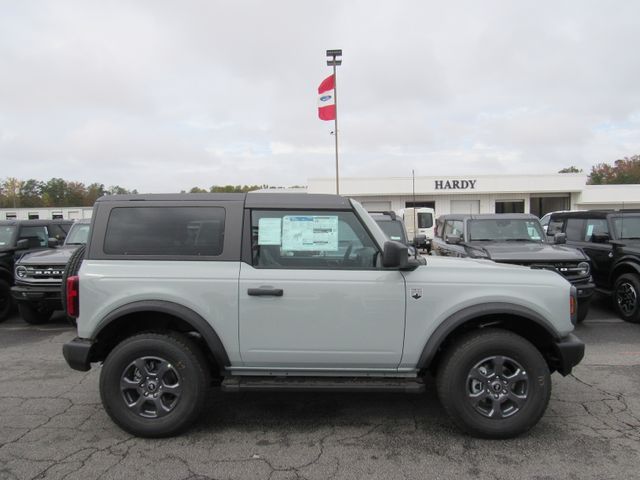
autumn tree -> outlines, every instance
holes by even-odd
[[[571,167],[567,167],[560,170],[559,171],[558,173],[581,173],[584,171],[574,166],[569,166]]]
[[[616,160],[613,165],[602,163],[593,166],[589,178],[588,183],[593,185],[614,184],[640,184],[640,155],[634,155],[634,156]]]

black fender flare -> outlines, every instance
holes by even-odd
[[[640,275],[640,266],[637,262],[637,259],[631,256],[625,256],[618,261],[613,267],[610,274],[609,283],[612,289],[616,286],[614,284],[616,279],[621,273],[617,273],[622,269],[629,269],[634,270],[636,274]]]
[[[493,315],[511,315],[525,318],[533,322],[544,329],[553,340],[560,340],[560,336],[550,322],[536,312],[526,307],[514,304],[498,302],[490,302],[492,303],[480,304],[464,308],[451,315],[440,324],[429,338],[422,352],[417,365],[418,369],[428,368],[442,344],[451,333],[459,327],[470,321],[482,317],[487,317]]]
[[[109,325],[126,315],[141,312],[154,312],[166,314],[176,317],[190,325],[196,331],[201,335],[211,352],[220,368],[230,365],[230,361],[223,344],[215,330],[204,318],[194,311],[189,308],[179,304],[172,302],[160,300],[144,300],[130,303],[117,308],[105,316],[99,323],[93,338],[97,338]]]

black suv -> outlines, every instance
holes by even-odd
[[[492,260],[496,262],[516,264],[536,268],[544,268],[558,272],[577,288],[578,302],[577,320],[582,322],[586,317],[595,287],[590,272],[589,258],[579,249],[558,244],[565,243],[565,237],[561,234],[555,236],[553,245],[545,241],[545,233],[537,217],[529,214],[484,214],[478,215],[450,214],[441,216],[437,219],[436,231],[432,245],[432,255],[480,258]],[[554,236],[550,231],[547,235]]]
[[[20,259],[15,262],[15,285],[11,288],[13,299],[17,304],[21,316],[27,323],[38,324],[46,322],[51,316],[54,310],[61,310],[63,306],[61,299],[61,284],[65,268],[72,254],[78,247],[85,245],[89,234],[90,219],[77,220],[71,227],[63,245],[59,248],[42,250],[22,255]]]
[[[11,293],[10,289],[14,282],[14,262],[25,253],[54,247],[64,240],[73,222],[69,220],[9,220],[0,222],[0,322],[9,317],[12,306]]]
[[[564,232],[568,244],[579,247],[590,257],[593,267],[593,277],[598,290],[613,297],[614,305],[619,316],[626,321],[640,324],[640,305],[638,297],[640,293],[640,210],[602,211],[582,211],[554,213],[551,217],[547,232],[548,236]]]

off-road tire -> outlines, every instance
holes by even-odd
[[[624,321],[632,323],[640,323],[640,277],[636,274],[624,274],[616,279],[613,292],[613,301],[614,307],[617,313]]]
[[[506,330],[492,329],[471,331],[450,346],[439,366],[437,373],[437,390],[442,405],[454,422],[463,430],[476,437],[498,439],[512,438],[526,432],[536,424],[544,413],[549,402],[551,391],[550,373],[546,361],[535,346],[522,337]],[[480,413],[475,406],[469,391],[474,380],[470,380],[470,372],[477,371],[477,367],[486,358],[507,358],[507,359],[521,366],[527,378],[526,389],[526,398],[518,410],[505,418],[490,418]],[[510,385],[503,390],[505,394],[509,393],[516,385]],[[487,394],[494,393],[487,381]]]
[[[18,302],[18,310],[21,317],[27,324],[36,325],[43,324],[49,321],[53,313],[52,309],[44,307],[38,304],[34,304],[22,302]]]
[[[124,430],[136,436],[149,438],[175,436],[188,428],[202,412],[209,389],[211,377],[207,361],[196,343],[185,336],[174,332],[165,333],[143,333],[127,338],[116,346],[108,355],[101,370],[100,381],[100,394],[104,408],[113,421]],[[120,384],[133,363],[144,358],[160,358],[177,373],[177,384],[182,388],[180,396],[170,411],[160,418],[146,418],[128,405]],[[148,389],[141,386],[138,399],[147,402],[142,396]],[[159,392],[158,386],[165,384],[161,379],[153,390]],[[149,406],[153,408],[155,399],[148,398]],[[133,389],[129,387],[128,395],[135,395]],[[141,382],[145,383],[145,378],[141,378]]]
[[[11,289],[10,285],[7,281],[0,279],[0,322],[7,320],[12,310],[13,303],[11,293]]]
[[[67,314],[67,319],[72,325],[76,325],[76,318],[68,316],[67,307],[66,291],[67,285],[67,279],[78,274],[81,265],[85,255],[86,247],[87,246],[83,245],[76,249],[70,257],[65,267],[62,279],[61,288],[61,298],[64,312]]]

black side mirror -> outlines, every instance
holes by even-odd
[[[17,241],[16,246],[16,250],[25,250],[29,248],[29,240],[27,239],[21,239]]]
[[[609,234],[607,233],[596,233],[591,235],[591,242],[596,243],[605,243],[609,242],[610,238]]]
[[[407,246],[400,242],[394,241],[388,241],[384,243],[383,249],[382,260],[383,267],[388,268],[404,268],[408,263],[408,251]]]
[[[463,240],[462,235],[447,234],[446,236],[445,234],[445,242],[448,244],[457,245],[463,242]]]
[[[55,238],[48,238],[48,247],[52,248],[55,247],[59,246],[59,240]]]
[[[554,243],[555,244],[566,244],[566,234],[564,233],[556,233],[553,235]]]

